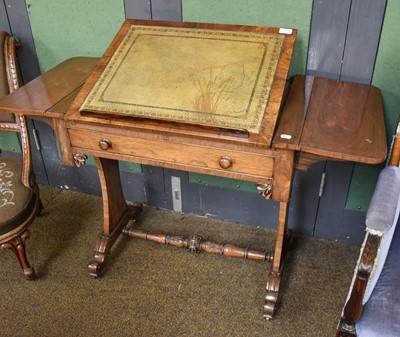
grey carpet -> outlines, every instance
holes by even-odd
[[[103,277],[96,280],[88,276],[87,265],[91,260],[102,222],[101,198],[63,190],[42,188],[43,212],[31,226],[32,237],[27,241],[28,256],[38,275],[36,280],[29,282],[24,279],[15,258],[11,252],[0,252],[0,336],[158,336],[250,336],[334,336],[336,328],[358,254],[358,247],[314,238],[295,237],[287,265],[280,305],[274,320],[268,322],[262,318],[261,311],[267,274],[269,267],[267,263],[219,256],[205,253],[191,254],[181,249],[126,237],[120,237],[114,247]],[[131,226],[159,232],[182,234],[198,234],[207,239],[260,249],[273,244],[275,232],[268,230],[145,207],[141,220]]]

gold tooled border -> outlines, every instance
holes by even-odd
[[[128,31],[106,67],[81,106],[79,111],[103,112],[127,115],[138,117],[184,122],[213,126],[220,126],[232,128],[244,129],[252,133],[259,132],[268,102],[279,60],[284,42],[285,36],[277,33],[260,33],[229,31],[219,31],[206,29],[188,28],[178,28],[132,25]],[[205,112],[182,110],[185,114],[174,114],[172,108],[160,107],[148,105],[128,104],[104,99],[103,95],[135,41],[140,34],[174,35],[199,38],[222,39],[226,40],[231,38],[240,39],[235,41],[263,43],[266,49],[273,47],[269,52],[271,57],[267,58],[265,51],[256,77],[254,87],[248,105],[247,114],[239,117],[212,114]]]

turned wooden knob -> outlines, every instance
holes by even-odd
[[[99,143],[99,145],[100,149],[105,150],[109,150],[107,149],[111,148],[112,144],[110,140],[106,138],[102,139]]]
[[[228,169],[232,165],[232,161],[231,157],[227,156],[222,156],[220,159],[219,163],[220,167],[224,169]]]

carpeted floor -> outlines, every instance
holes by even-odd
[[[120,237],[114,247],[103,278],[94,279],[89,276],[87,270],[102,224],[101,198],[63,190],[42,188],[43,212],[31,227],[32,236],[27,242],[28,256],[38,275],[36,280],[29,282],[24,279],[15,258],[11,252],[0,252],[0,337],[37,336],[163,336],[228,337],[284,336],[293,337],[310,336],[317,337],[334,336],[336,327],[358,254],[358,247],[314,238],[295,237],[287,265],[280,305],[274,321],[267,321],[262,318],[261,311],[268,268],[268,263],[226,257],[210,254],[191,254],[181,249],[126,237]],[[159,232],[181,234],[197,234],[220,243],[226,242],[262,250],[264,246],[272,247],[275,235],[273,231],[182,214],[146,207],[141,219],[134,226]]]

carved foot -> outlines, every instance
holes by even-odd
[[[280,286],[282,275],[282,273],[271,270],[268,276],[265,299],[263,307],[263,317],[268,320],[272,319],[275,311],[276,306],[278,299]]]
[[[337,332],[336,337],[356,337],[356,330],[354,322],[345,322],[347,321],[343,318],[341,318]]]
[[[25,246],[25,242],[30,236],[29,230],[25,230],[25,231],[12,239],[11,240],[0,245],[0,249],[4,251],[8,250],[12,250],[15,254],[22,269],[23,273],[28,280],[32,280],[34,278],[35,274],[33,267],[31,267],[27,259],[26,255]]]
[[[96,278],[98,277],[106,262],[108,256],[110,252],[112,246],[119,234],[115,232],[110,236],[102,234],[98,241],[95,250],[94,262],[90,263],[88,267],[90,275]]]
[[[95,278],[99,277],[101,272],[104,268],[111,249],[114,243],[122,231],[129,221],[135,219],[142,213],[143,209],[143,204],[141,203],[135,202],[128,207],[126,213],[123,215],[118,224],[111,234],[108,235],[103,233],[100,237],[95,248],[95,252],[94,261],[88,265],[89,274]]]
[[[292,233],[293,232],[289,231],[285,234],[284,238],[283,253],[281,259],[280,267],[279,271],[272,269],[269,273],[267,280],[266,291],[265,299],[263,307],[263,317],[269,320],[273,318],[279,297],[280,285],[282,280],[285,263],[286,257],[292,243],[293,237]]]

